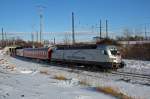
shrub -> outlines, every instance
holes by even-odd
[[[56,75],[55,74],[54,79],[61,80],[67,80],[67,78],[65,76],[61,75]]]
[[[43,70],[40,70],[40,73],[43,74],[44,74],[48,75],[49,74],[47,69]]]
[[[90,86],[88,82],[86,80],[82,80],[78,82],[80,83],[78,84],[86,86]]]
[[[123,93],[114,89],[115,88],[109,87],[96,87],[96,91],[102,92],[106,94],[108,94],[120,99],[135,99],[131,97],[126,95]]]
[[[122,48],[122,50],[121,50],[123,58],[130,59],[146,60],[150,60],[150,52],[149,54],[150,48],[150,44],[134,44],[136,45],[132,45]]]

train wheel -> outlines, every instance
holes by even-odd
[[[36,59],[36,62],[41,63],[41,60],[40,59]]]
[[[98,66],[94,65],[92,67],[92,71],[99,71],[99,70]]]
[[[74,71],[75,67],[76,66],[72,63],[68,63],[68,67],[72,70],[70,71]]]
[[[87,65],[89,66],[85,66],[85,68],[87,71],[91,71],[92,67],[91,65]]]
[[[119,67],[116,63],[112,63],[112,70],[117,71],[117,70]]]

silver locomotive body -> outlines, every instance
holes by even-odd
[[[121,67],[122,64],[123,66],[121,56],[116,46],[108,45],[97,45],[96,48],[83,49],[81,48],[73,49],[75,48],[71,49],[70,48],[64,49],[58,49],[60,48],[53,49],[52,55],[51,59],[54,61],[61,61],[74,63],[87,64],[90,66],[91,65],[95,65],[101,67],[107,68],[111,68],[115,67],[116,68]]]

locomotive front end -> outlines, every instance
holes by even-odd
[[[109,46],[107,49],[109,57],[109,62],[112,63],[112,68],[120,68],[124,66],[124,63],[123,63],[121,55],[119,51],[116,46]]]

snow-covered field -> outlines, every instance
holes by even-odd
[[[94,89],[94,87],[99,86],[108,86],[120,91],[121,92],[129,96],[131,96],[137,99],[149,99],[150,97],[150,86],[145,86],[145,85],[129,83],[111,78],[114,76],[109,76],[109,74],[105,73],[101,73],[101,75],[98,74],[100,73],[95,73],[86,71],[76,72],[78,73],[73,72],[72,73],[70,69],[65,69],[62,67],[53,66],[44,64],[35,63],[30,60],[25,61],[7,56],[3,55],[0,51],[0,99],[115,99],[115,97],[109,95],[98,92]],[[125,62],[127,65],[124,69],[120,69],[120,70],[144,73],[145,69],[147,74],[150,72],[150,63],[149,61],[143,62],[145,61],[125,60]],[[57,75],[62,75],[68,79],[69,80],[58,80],[53,77]],[[84,86],[79,83],[79,81],[84,81],[88,82],[91,86]],[[99,79],[93,76],[89,76],[85,74],[98,75],[99,75]],[[44,73],[40,72],[42,71],[46,73]],[[130,69],[132,70],[127,70]]]
[[[144,74],[150,75],[150,61],[146,61],[136,60],[137,61],[133,60],[124,60],[124,61],[126,64],[125,68],[122,69],[123,71],[135,73]]]

